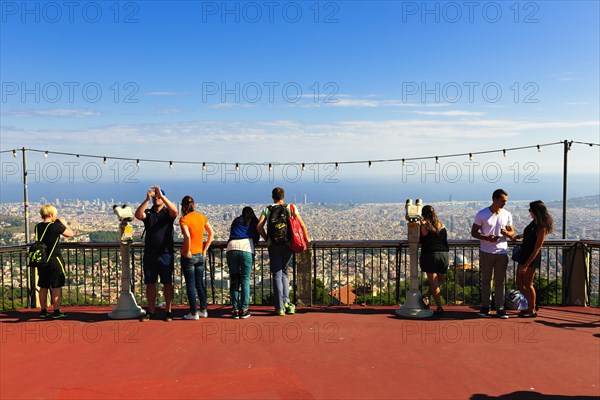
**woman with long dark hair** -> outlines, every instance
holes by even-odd
[[[541,267],[541,251],[546,235],[553,230],[553,218],[549,213],[545,204],[540,199],[529,203],[529,212],[532,220],[521,235],[516,235],[514,239],[523,239],[519,256],[519,262],[517,272],[516,281],[518,289],[523,293],[528,302],[528,309],[520,312],[518,316],[525,318],[534,318],[538,316],[535,310],[536,300],[536,293],[533,284],[535,274],[535,270]]]
[[[423,207],[421,214],[420,237],[421,248],[420,263],[422,271],[426,272],[429,283],[429,294],[433,295],[436,306],[435,315],[442,316],[444,311],[441,302],[440,291],[440,287],[448,268],[449,260],[449,248],[447,240],[447,232],[445,227],[439,219],[434,209],[430,204]]]
[[[259,242],[259,235],[256,228],[258,220],[252,207],[244,207],[241,215],[234,219],[231,225],[229,239],[227,247],[226,257],[230,276],[230,292],[232,307],[232,314],[233,318],[240,318],[244,319],[250,317],[249,304],[249,294],[250,290],[249,286],[250,276],[254,259],[254,246]]]
[[[190,312],[184,316],[184,319],[191,320],[195,320],[208,317],[207,308],[207,298],[204,283],[204,269],[207,252],[212,242],[214,236],[214,232],[205,215],[196,212],[194,200],[191,196],[184,196],[181,202],[181,208],[182,216],[180,219],[180,225],[184,240],[181,252],[181,267],[184,275],[188,300],[190,304]],[[207,239],[204,243],[204,233],[207,232]],[[197,294],[200,301],[200,309],[198,309],[198,303]]]

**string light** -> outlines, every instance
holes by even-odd
[[[136,164],[139,168],[140,162],[140,161],[138,158],[136,161]]]
[[[270,162],[268,166],[269,171],[270,173],[273,169],[272,165]]]
[[[239,163],[236,163],[235,166],[235,170],[238,171],[239,171]]]
[[[437,155],[435,158],[435,163],[438,164],[439,164],[439,158]]]
[[[107,159],[105,156],[103,159],[103,164],[107,164]]]
[[[540,145],[537,145],[537,151],[541,153],[542,150],[541,149]]]
[[[336,161],[335,166],[336,171],[339,171],[339,163],[337,162]]]
[[[554,142],[532,145],[464,153],[444,154],[436,156],[428,156],[405,158],[375,159],[369,159],[332,162],[334,161],[315,162],[314,165],[333,165],[338,171],[341,164],[353,164],[364,163],[370,168],[376,163],[402,162],[402,166],[407,166],[407,161],[420,160],[425,160],[437,158],[438,163],[440,158],[450,158],[468,156],[471,161],[475,155],[496,153],[501,152],[505,158],[509,151],[522,150],[534,148],[541,152],[541,148],[545,146],[562,145],[567,144],[567,150],[570,151],[574,143],[579,144],[586,145],[590,147],[599,146],[600,148],[600,143],[595,143],[563,140],[559,142]],[[107,163],[108,159],[131,161],[138,164],[143,161],[153,163],[168,163],[171,169],[175,163],[192,164],[202,165],[202,168],[205,172],[207,162],[198,162],[181,160],[149,159],[106,156],[101,156],[93,154],[82,154],[33,149],[26,149],[29,151],[42,153],[47,158],[51,153],[60,155],[101,159]],[[239,169],[240,163],[223,162],[222,165],[230,166],[237,165],[236,169]],[[13,157],[17,157],[17,149],[0,151],[2,153],[12,152]],[[297,166],[298,162],[290,162],[281,165]],[[273,167],[273,163],[264,163],[261,165],[269,165],[271,171]],[[306,169],[306,163],[301,163],[302,171]]]

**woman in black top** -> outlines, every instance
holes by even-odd
[[[530,318],[538,317],[535,311],[536,293],[533,284],[535,274],[535,270],[541,266],[541,251],[546,235],[552,231],[553,227],[553,221],[552,217],[548,212],[546,206],[540,199],[529,204],[529,212],[533,220],[525,229],[523,234],[515,236],[515,239],[523,239],[519,256],[519,262],[516,279],[517,287],[524,295],[528,302],[528,309],[520,312],[519,317]]]
[[[444,226],[438,218],[433,207],[429,205],[425,205],[422,210],[422,214],[420,230],[420,242],[421,246],[420,264],[422,271],[426,272],[429,283],[429,294],[433,295],[437,307],[433,315],[443,315],[443,310],[440,295],[440,286],[446,273],[448,268],[449,250],[447,239],[447,232]]]
[[[65,317],[60,308],[62,289],[65,283],[65,278],[64,261],[60,253],[59,244],[60,236],[68,237],[72,237],[73,233],[64,220],[57,218],[57,209],[51,205],[43,205],[40,210],[40,215],[43,221],[35,226],[35,230],[36,240],[40,240],[46,245],[48,253],[48,264],[44,267],[38,268],[38,286],[40,287],[39,298],[41,309],[40,317],[43,318],[50,316],[47,311],[47,299],[48,291],[51,290],[51,299],[54,312],[51,316],[56,319]]]

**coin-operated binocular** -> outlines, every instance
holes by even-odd
[[[405,218],[408,222],[407,227],[409,250],[410,280],[410,289],[407,294],[405,304],[400,306],[395,312],[397,316],[408,318],[426,318],[432,316],[433,312],[423,303],[421,294],[419,288],[419,283],[418,279],[419,275],[418,266],[418,250],[420,235],[420,223],[423,204],[421,199],[417,199],[414,205],[411,199],[407,199],[405,204],[406,212]]]
[[[405,219],[409,222],[418,222],[421,218],[421,213],[423,206],[422,200],[418,198],[413,206],[412,199],[407,199],[405,204],[406,214]]]
[[[133,228],[130,223],[134,218],[134,214],[132,208],[126,204],[121,206],[115,205],[113,207],[114,214],[118,217],[121,222],[120,227],[120,241],[122,242],[133,241]]]
[[[120,251],[122,268],[121,279],[121,290],[116,307],[108,314],[110,318],[117,319],[139,318],[145,314],[145,311],[138,306],[131,290],[131,243],[133,239],[133,229],[131,222],[134,218],[134,214],[132,208],[126,204],[121,206],[115,205],[113,207],[114,214],[118,217],[120,223],[119,227],[120,231]]]

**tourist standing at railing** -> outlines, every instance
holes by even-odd
[[[251,207],[244,207],[241,215],[234,219],[230,228],[230,234],[227,246],[226,258],[230,277],[230,294],[232,306],[232,317],[245,319],[251,316],[249,309],[250,277],[251,272],[254,261],[254,254],[255,246],[259,240],[259,235],[256,228],[258,221],[254,211]]]
[[[511,239],[514,235],[512,214],[504,209],[508,199],[508,195],[503,189],[496,189],[492,195],[492,204],[477,213],[471,230],[472,237],[480,240],[480,247],[479,258],[481,278],[482,308],[478,316],[489,316],[491,282],[492,274],[495,282],[495,307],[497,316],[503,319],[509,318],[504,308],[506,270],[508,265],[507,244],[507,239]]]
[[[43,205],[40,210],[40,215],[43,221],[34,227],[36,239],[44,243],[48,251],[47,255],[48,265],[38,268],[38,286],[40,287],[39,298],[41,309],[40,317],[43,318],[50,316],[47,311],[48,291],[50,290],[53,309],[52,318],[64,318],[65,314],[60,311],[62,292],[62,288],[65,284],[65,278],[64,261],[60,252],[60,248],[59,243],[61,235],[68,238],[74,235],[72,230],[67,224],[65,220],[58,218],[57,209],[51,205]]]
[[[173,296],[173,287],[174,255],[173,224],[178,214],[176,206],[165,196],[165,192],[157,185],[147,191],[146,198],[136,211],[135,217],[143,222],[145,227],[145,242],[143,263],[144,279],[148,303],[148,310],[141,320],[145,321],[154,318],[157,292],[156,284],[159,276],[162,284],[165,301],[165,321],[172,321],[171,307]],[[151,198],[153,203],[152,208],[147,208],[149,204]]]
[[[430,204],[423,207],[421,214],[422,216],[420,223],[420,241],[421,247],[420,262],[421,270],[426,272],[429,284],[429,289],[428,294],[433,295],[436,306],[435,315],[442,316],[444,311],[441,303],[440,292],[440,286],[448,269],[449,261],[449,248],[447,240],[447,232],[445,227],[439,219],[434,209]]]
[[[532,219],[531,223],[527,226],[522,234],[514,236],[514,240],[523,239],[522,245],[518,254],[519,261],[516,279],[517,287],[524,295],[528,303],[528,309],[520,312],[518,317],[531,318],[538,317],[535,309],[536,301],[536,293],[533,284],[536,269],[541,268],[541,249],[547,234],[553,230],[553,218],[549,213],[546,206],[540,199],[529,204],[529,212]]]
[[[290,302],[289,295],[289,283],[287,265],[292,255],[292,251],[290,246],[291,238],[291,231],[289,228],[289,219],[293,205],[284,203],[285,194],[284,189],[280,187],[276,187],[272,191],[273,204],[264,208],[258,222],[257,229],[259,233],[268,243],[269,260],[272,277],[274,293],[274,305],[276,314],[282,316],[295,313],[295,306]],[[294,214],[301,226],[307,244],[310,242],[309,238],[307,228],[294,206]],[[265,232],[265,225],[268,227]]]
[[[182,216],[180,220],[180,226],[184,239],[181,251],[181,267],[185,279],[186,289],[189,304],[190,312],[183,317],[187,320],[195,320],[208,317],[207,304],[207,297],[204,282],[204,269],[207,257],[207,252],[213,240],[214,232],[206,216],[195,211],[195,204],[194,199],[190,196],[184,196],[181,202],[181,208]],[[204,241],[204,232],[208,233],[206,243]],[[198,309],[198,299],[200,302],[200,309]]]

